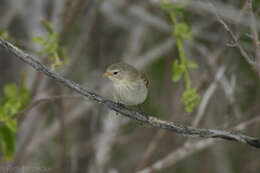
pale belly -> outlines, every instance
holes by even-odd
[[[115,94],[117,101],[123,104],[128,105],[136,105],[140,104],[144,102],[147,96],[147,89],[144,83],[140,83],[142,84],[134,85],[127,85],[127,87],[124,85],[115,85]]]

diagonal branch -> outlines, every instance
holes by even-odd
[[[260,56],[259,43],[259,39],[258,35],[257,26],[256,19],[253,11],[253,7],[252,3],[253,4],[252,0],[249,0],[247,1],[249,10],[250,18],[250,26],[253,37],[254,45],[255,49],[256,63],[257,61],[259,65],[260,63]]]
[[[151,173],[154,171],[163,171],[161,170],[168,168],[166,167],[172,166],[178,162],[183,160],[188,157],[194,154],[199,152],[204,149],[211,146],[216,143],[216,140],[208,139],[202,139],[204,140],[194,141],[188,141],[178,148],[173,150],[173,151],[168,154],[163,158],[157,161],[148,167],[144,168],[144,169],[137,172],[135,173]],[[246,128],[255,123],[257,123],[260,121],[260,117],[259,115],[251,119],[240,123],[233,128],[236,130],[242,130]]]
[[[56,81],[73,90],[83,96],[84,96],[90,100],[104,105],[110,109],[116,111],[122,115],[146,124],[156,127],[168,130],[182,135],[195,137],[214,138],[218,138],[228,140],[245,143],[249,145],[253,146],[260,149],[260,141],[256,138],[237,133],[219,130],[206,129],[202,128],[197,128],[187,127],[180,125],[176,125],[173,123],[158,119],[135,111],[127,108],[122,105],[118,104],[99,95],[95,93],[88,89],[82,87],[76,83],[70,80],[63,77],[57,73],[48,69],[48,68],[35,59],[30,55],[24,52],[10,43],[0,38],[0,46],[4,49],[12,54],[17,58],[18,58],[38,71],[43,73],[50,78]]]
[[[253,59],[252,61],[252,57],[251,59],[248,54],[243,48],[240,44],[238,39],[232,31],[224,21],[219,15],[215,9],[215,15],[218,21],[221,25],[223,25],[224,28],[229,35],[233,42],[235,47],[237,47],[241,54],[247,62],[253,69],[255,71],[259,73],[260,72],[259,69],[259,64],[257,64]]]

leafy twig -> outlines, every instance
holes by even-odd
[[[161,5],[162,9],[166,10],[168,13],[174,26],[174,30],[173,34],[176,39],[180,62],[177,60],[174,61],[173,66],[173,76],[172,78],[174,82],[178,81],[184,76],[186,88],[182,99],[185,106],[185,110],[188,112],[192,112],[195,106],[199,103],[200,99],[199,95],[197,93],[196,88],[192,88],[189,74],[189,70],[192,68],[197,68],[198,65],[195,62],[189,61],[185,58],[183,46],[183,40],[188,40],[192,38],[192,35],[189,28],[188,24],[184,22],[179,22],[177,18],[179,16],[181,16],[184,14],[180,11],[183,9],[183,4],[177,3],[169,3],[168,0],[164,0],[162,4]]]

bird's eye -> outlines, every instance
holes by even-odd
[[[119,73],[116,71],[112,73],[115,75],[117,75]]]

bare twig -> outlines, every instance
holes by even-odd
[[[84,26],[84,34],[83,38],[81,38],[78,44],[75,49],[75,51],[73,55],[73,57],[70,62],[68,66],[67,66],[63,72],[64,75],[70,74],[75,66],[79,61],[82,56],[81,57],[82,50],[83,50],[87,47],[88,47],[89,42],[91,35],[91,33],[97,21],[96,18],[97,20],[100,4],[100,0],[96,1],[95,5],[89,13],[90,13],[86,20],[87,21]]]
[[[124,116],[131,118],[142,123],[150,125],[154,127],[165,129],[185,136],[197,137],[212,138],[217,138],[239,142],[247,144],[255,147],[260,148],[260,141],[256,138],[237,133],[219,130],[199,128],[186,127],[181,125],[175,125],[174,123],[165,121],[160,119],[149,116],[127,108],[120,104],[116,103],[97,94],[88,89],[82,87],[76,83],[70,80],[63,77],[57,73],[50,70],[34,58],[28,54],[24,52],[10,43],[0,38],[0,46],[7,51],[12,54],[17,58],[29,65],[39,72],[43,73],[50,78],[60,83],[92,101],[97,103],[102,104],[108,108],[117,112]]]
[[[247,3],[248,1],[248,5],[250,16],[250,26],[253,37],[254,44],[255,50],[255,54],[258,64],[260,64],[260,56],[259,43],[259,39],[258,34],[256,21],[255,16],[253,12],[253,9],[252,0],[248,0]]]
[[[166,168],[190,156],[191,155],[196,153],[216,143],[216,140],[210,139],[205,139],[195,142],[187,142],[181,147],[175,150],[162,159],[160,160],[159,160],[150,166],[145,168],[145,169],[139,171],[136,173],[150,173],[154,171],[158,171]],[[234,127],[235,130],[243,130],[250,125],[260,121],[260,117],[259,115],[249,120],[243,122]]]
[[[59,95],[61,96],[53,96],[42,98],[40,98],[30,103],[25,109],[20,112],[19,112],[15,115],[13,116],[16,118],[22,118],[20,117],[27,113],[36,106],[42,103],[50,102],[51,101],[55,101],[61,99],[84,99],[83,97],[75,96]]]
[[[151,25],[152,26],[161,30],[162,31],[167,32],[171,32],[172,30],[171,25],[167,23],[164,19],[161,18],[151,14],[144,8],[134,5],[129,9],[129,14],[137,17],[144,22]]]
[[[219,1],[210,1],[215,3],[214,4],[214,5],[219,12],[219,14],[221,17],[222,18],[229,21],[233,21],[233,22],[241,25],[247,27],[250,25],[250,19],[247,17],[243,15],[241,15],[241,11],[236,8],[233,6],[227,4]],[[185,8],[194,13],[194,12],[200,15],[210,14],[214,14],[211,8],[210,7],[211,3],[208,3],[208,1],[189,1],[189,3],[184,2],[186,1],[180,0],[168,0],[168,2],[172,3],[174,2],[183,3],[184,6],[185,4]],[[151,3],[155,5],[160,5],[162,1],[163,0],[150,0]],[[259,22],[255,24],[257,24],[258,30],[259,30],[260,23]]]
[[[60,38],[59,38],[60,40],[58,41],[62,42],[62,40],[64,40],[65,35],[68,31],[75,20],[75,19],[80,12],[82,7],[83,7],[83,2],[85,1],[81,0],[77,0],[75,3],[75,4],[68,16],[68,17],[62,30],[60,33]]]
[[[259,65],[251,59],[247,53],[240,44],[237,37],[235,35],[225,22],[224,22],[218,14],[219,13],[215,12],[215,15],[219,23],[222,24],[225,29],[230,36],[234,44],[234,46],[236,46],[239,50],[241,54],[247,62],[248,64],[252,66],[253,69],[257,72],[259,72]]]
[[[25,0],[20,0],[22,1],[10,1],[11,3],[11,8],[9,8],[7,12],[3,18],[1,20],[0,24],[1,28],[7,28],[12,21],[15,17],[15,16],[19,15],[23,15],[24,11],[22,9],[24,8],[25,4]]]
[[[205,93],[201,100],[198,110],[198,112],[192,124],[193,127],[197,127],[199,123],[203,117],[205,113],[207,107],[209,103],[210,98],[212,97],[215,92],[215,91],[217,88],[217,83],[223,76],[225,71],[225,67],[220,67],[217,72],[215,78],[215,79],[208,88]]]

